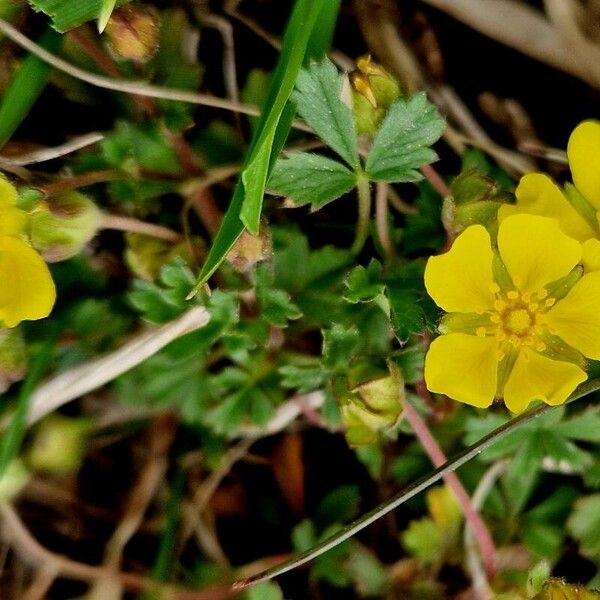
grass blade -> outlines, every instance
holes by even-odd
[[[206,282],[219,266],[246,226],[252,231],[258,231],[264,186],[269,173],[288,135],[296,110],[288,101],[301,65],[311,58],[317,59],[323,56],[331,40],[339,8],[339,0],[297,0],[284,37],[282,52],[263,107],[270,107],[263,111],[251,143],[242,175],[238,181],[231,202],[200,274],[196,290]],[[255,182],[251,189],[251,196],[246,200],[247,191],[243,180]],[[267,153],[269,160],[265,160]]]
[[[0,147],[4,146],[10,139],[21,123],[27,116],[48,82],[52,71],[52,67],[35,56],[29,55],[24,60],[12,79],[3,98],[0,108]],[[60,43],[60,35],[50,29],[43,34],[38,42],[41,46],[51,52],[55,52],[58,48]]]

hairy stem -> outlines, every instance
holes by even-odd
[[[488,578],[493,579],[495,572],[495,548],[490,534],[480,515],[472,504],[470,499],[462,484],[454,472],[450,472],[443,477],[446,484],[450,487],[459,503],[466,520],[473,532],[479,546],[485,564]],[[448,460],[428,428],[426,423],[407,400],[404,404],[404,414],[415,434],[434,466],[439,467]]]
[[[352,253],[357,254],[361,251],[367,239],[369,231],[370,216],[372,199],[371,198],[370,183],[366,176],[360,175],[357,182],[358,198],[358,219],[356,233],[354,242],[351,248]]]

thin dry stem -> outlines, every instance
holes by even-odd
[[[181,234],[169,228],[130,217],[111,214],[104,214],[101,223],[101,228],[141,234],[152,237],[175,243],[179,242],[184,238]]]
[[[598,87],[598,81],[586,68],[555,28],[544,18],[543,14],[524,3],[511,0],[422,0],[423,2],[443,11],[483,34],[524,54],[579,78]]]
[[[45,148],[16,156],[5,157],[5,156],[0,157],[0,168],[24,166],[52,160],[59,158],[104,140],[104,135],[97,132],[92,132],[74,138],[66,143],[53,147]]]
[[[196,306],[176,319],[157,328],[139,334],[120,348],[107,355],[97,358],[59,374],[40,385],[31,397],[28,419],[30,425],[67,403],[102,386],[151,357],[172,341],[207,324],[209,320],[209,313],[204,307]]]

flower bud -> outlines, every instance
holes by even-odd
[[[104,32],[110,50],[116,59],[130,60],[139,63],[145,63],[152,58],[158,49],[159,29],[159,20],[155,11],[145,6],[129,4],[114,10],[108,22]]]
[[[47,262],[56,262],[65,260],[79,253],[85,245],[89,242],[99,229],[102,219],[102,213],[89,198],[79,192],[69,192],[53,198],[50,202],[42,201],[30,212],[30,236],[32,245],[39,251]]]
[[[378,432],[392,429],[397,423],[402,413],[404,392],[402,377],[399,371],[395,366],[391,364],[392,374],[369,380],[359,385],[343,397],[341,410],[343,419],[346,426],[346,438],[349,444],[355,446],[370,444],[376,440]]]
[[[9,387],[13,383],[20,380],[24,377],[27,367],[27,362],[25,344],[21,330],[17,328],[0,328],[0,393],[5,392]]]
[[[252,268],[255,264],[268,258],[272,253],[272,243],[266,227],[262,224],[258,236],[255,236],[246,230],[240,236],[227,256],[227,259],[238,272],[246,272]]]
[[[71,418],[56,414],[52,414],[44,419],[34,431],[32,442],[26,454],[26,459],[29,466],[33,471],[42,472],[57,475],[65,475],[78,471],[85,454],[87,435],[89,431],[89,424],[87,420]]]
[[[357,69],[349,75],[352,88],[353,109],[358,135],[374,135],[391,105],[401,94],[401,89],[396,79],[382,67],[372,61],[369,54],[356,60]]]

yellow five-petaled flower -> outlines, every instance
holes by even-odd
[[[428,293],[447,314],[440,323],[441,336],[432,342],[425,360],[425,380],[429,390],[478,407],[489,407],[496,398],[503,398],[508,408],[515,413],[521,412],[535,399],[553,405],[563,403],[579,384],[586,380],[585,358],[600,360],[600,272],[586,272],[580,265],[583,252],[581,243],[565,234],[555,219],[525,214],[506,217],[499,225],[497,240],[494,246],[487,230],[481,225],[470,226],[458,236],[448,253],[429,259],[425,272],[425,283]]]
[[[41,257],[27,242],[24,236],[28,218],[27,213],[16,207],[17,191],[4,177],[0,175],[0,325],[7,327],[14,327],[24,320],[36,320],[48,316],[54,304],[56,296],[55,287],[47,265]]]

